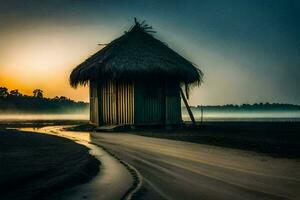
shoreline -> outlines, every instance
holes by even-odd
[[[121,199],[124,200],[130,200],[134,197],[137,197],[139,192],[141,189],[143,184],[143,180],[142,176],[136,168],[125,161],[121,159],[111,151],[103,146],[99,144],[95,143],[92,143],[92,144],[100,147],[110,155],[120,162],[128,171],[131,174],[133,181],[131,186],[124,194]],[[93,138],[93,135],[92,136]]]
[[[73,132],[63,131],[66,126],[62,125],[58,125],[56,126],[48,126],[40,128],[22,128],[21,130],[47,134],[54,135],[65,138],[69,138],[77,143],[82,144],[90,149],[90,154],[99,160],[101,160],[101,173],[96,175],[92,180],[84,184],[79,185],[65,190],[58,194],[54,196],[54,199],[64,199],[69,200],[86,198],[89,199],[109,200],[114,199],[130,199],[130,196],[134,194],[138,188],[139,183],[138,174],[133,168],[133,167],[111,154],[111,153],[98,144],[94,143],[90,139],[90,134],[87,132]],[[114,184],[113,188],[109,187]]]
[[[300,132],[300,122],[277,122],[259,121],[255,122],[235,121],[228,121],[226,122],[204,122],[203,124],[197,123],[194,129],[187,121],[184,126],[176,128],[166,129],[163,127],[138,127],[133,130],[121,130],[131,134],[176,140],[185,141],[195,143],[246,150],[269,155],[273,157],[294,158],[300,158],[300,149],[296,147],[300,146],[300,135],[297,133]],[[79,131],[86,132],[97,131],[95,126],[91,125],[87,121],[75,120],[36,120],[14,121],[0,121],[0,127],[14,128],[27,127],[34,127],[39,128],[47,126],[66,125],[72,125],[72,127],[65,129],[69,131]]]
[[[273,157],[290,158],[300,158],[300,149],[298,148],[300,144],[300,122],[255,122],[233,121],[231,122],[206,122],[202,124],[196,124],[196,127],[192,127],[191,124],[185,124],[185,126],[177,127],[166,129],[163,127],[136,127],[133,131],[128,128],[116,130],[112,132],[120,132],[143,136],[161,138],[209,145],[256,152],[268,155]],[[88,124],[83,124],[65,129],[69,131],[98,131],[95,126]]]
[[[1,199],[51,199],[51,196],[64,190],[90,181],[100,171],[100,161],[90,154],[88,148],[73,141],[65,138],[49,135],[40,134],[32,132],[25,132],[16,130],[0,129],[0,150],[1,154],[0,158],[1,162],[0,169],[0,183]]]

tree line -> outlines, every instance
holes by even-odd
[[[22,94],[18,89],[10,90],[5,87],[0,87],[0,114],[3,113],[25,112],[28,113],[72,113],[77,112],[88,111],[89,104],[81,101],[77,102],[68,98],[64,96],[57,96],[53,98],[48,98],[44,97],[44,92],[40,89],[34,89],[31,95]]]

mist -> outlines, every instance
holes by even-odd
[[[203,113],[203,121],[300,121],[300,112],[299,110],[289,111],[277,111],[279,110],[274,111],[270,110],[250,111],[226,111],[208,110],[204,110]],[[201,121],[201,111],[199,110],[194,109],[193,112],[196,121]],[[184,121],[190,121],[190,118],[188,114],[186,109],[182,109],[182,117]]]

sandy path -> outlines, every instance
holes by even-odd
[[[142,175],[145,183],[143,199],[300,199],[300,160],[280,159],[261,155],[251,152],[178,141],[146,137],[126,134],[110,133],[93,133],[92,141],[100,144],[114,153],[119,157],[134,166]]]

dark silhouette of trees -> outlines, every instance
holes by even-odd
[[[9,91],[9,89],[5,87],[0,87],[0,113],[7,112],[12,112],[45,113],[57,113],[68,112],[72,113],[77,110],[77,111],[88,110],[90,104],[83,102],[76,102],[64,96],[56,96],[53,98],[45,98],[41,89],[35,89],[33,92],[33,96],[25,95],[22,94],[16,89]],[[211,105],[202,106],[204,111],[222,111],[226,112],[241,111],[293,111],[295,110],[300,111],[300,105],[287,104],[271,103],[255,103],[253,104],[246,104],[236,105],[232,104],[222,105],[217,105],[209,106]],[[202,110],[200,105],[196,107],[191,106],[192,109],[197,109]]]
[[[59,101],[68,101],[70,99],[66,98],[68,97],[62,96],[60,98],[59,96]]]
[[[17,90],[19,89],[14,89],[16,90],[11,90],[10,93],[11,96],[22,96],[22,94]]]
[[[7,97],[9,94],[8,89],[5,87],[0,87],[0,97]]]
[[[6,87],[0,87],[0,113],[4,113],[7,112],[11,113],[15,112],[20,113],[18,112],[29,113],[72,113],[77,112],[88,111],[89,104],[84,102],[76,102],[64,96],[57,97],[51,98],[45,98],[41,89],[35,89],[33,92],[33,96],[25,95],[21,94],[17,89],[9,91]]]
[[[203,106],[203,109],[207,111],[229,111],[227,112],[236,111],[279,111],[283,111],[300,110],[300,105],[286,104],[275,103],[271,103],[267,102],[268,103],[261,103],[247,104],[235,105],[231,104],[223,105],[217,105],[211,106],[209,105]],[[199,109],[202,107],[199,105],[195,108]]]
[[[33,96],[37,98],[43,98],[43,91],[40,89],[35,89],[33,92]]]

